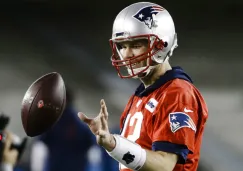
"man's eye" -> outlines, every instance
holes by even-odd
[[[142,46],[138,45],[134,45],[133,48],[140,48]]]
[[[117,47],[120,51],[120,49],[124,49],[126,47],[120,44],[117,44]]]

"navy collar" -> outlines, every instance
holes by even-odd
[[[137,96],[141,97],[146,96],[153,92],[153,91],[157,89],[169,81],[174,80],[172,79],[177,79],[177,78],[185,80],[191,83],[193,83],[192,79],[185,73],[181,67],[172,67],[172,70],[169,70],[157,80],[150,86],[145,89],[144,84],[142,83],[139,85],[135,92],[135,96]]]

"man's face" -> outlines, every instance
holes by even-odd
[[[125,60],[135,57],[135,56],[139,56],[138,58],[131,59],[131,62],[127,61],[126,60],[126,64],[128,65],[128,68],[132,68],[131,67],[134,69],[146,66],[147,54],[143,55],[142,55],[143,54],[147,52],[148,48],[148,42],[146,39],[142,39],[140,40],[126,41],[119,43],[118,44],[120,54],[122,59]],[[131,65],[131,66],[129,65],[130,63]],[[140,56],[139,55],[141,55],[143,56]]]

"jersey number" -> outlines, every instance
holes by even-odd
[[[132,117],[131,114],[128,114],[124,125],[123,130],[121,134],[123,136],[124,136],[128,127],[133,127],[134,129],[132,134],[130,134],[126,137],[127,139],[132,141],[135,142],[140,136],[141,128],[142,126],[143,116],[142,112],[136,112]]]
[[[132,127],[134,128],[132,134],[129,134],[127,137],[128,140],[135,142],[140,136],[141,128],[142,126],[143,116],[142,112],[136,112],[132,117],[131,114],[128,114],[126,118],[125,123],[123,127],[123,130],[121,134],[123,137],[128,127]],[[119,164],[119,168],[122,169],[126,169],[128,168],[120,163]]]

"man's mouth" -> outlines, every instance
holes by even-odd
[[[138,63],[133,63],[127,66],[129,69],[133,69],[137,68],[139,63],[137,62]]]

